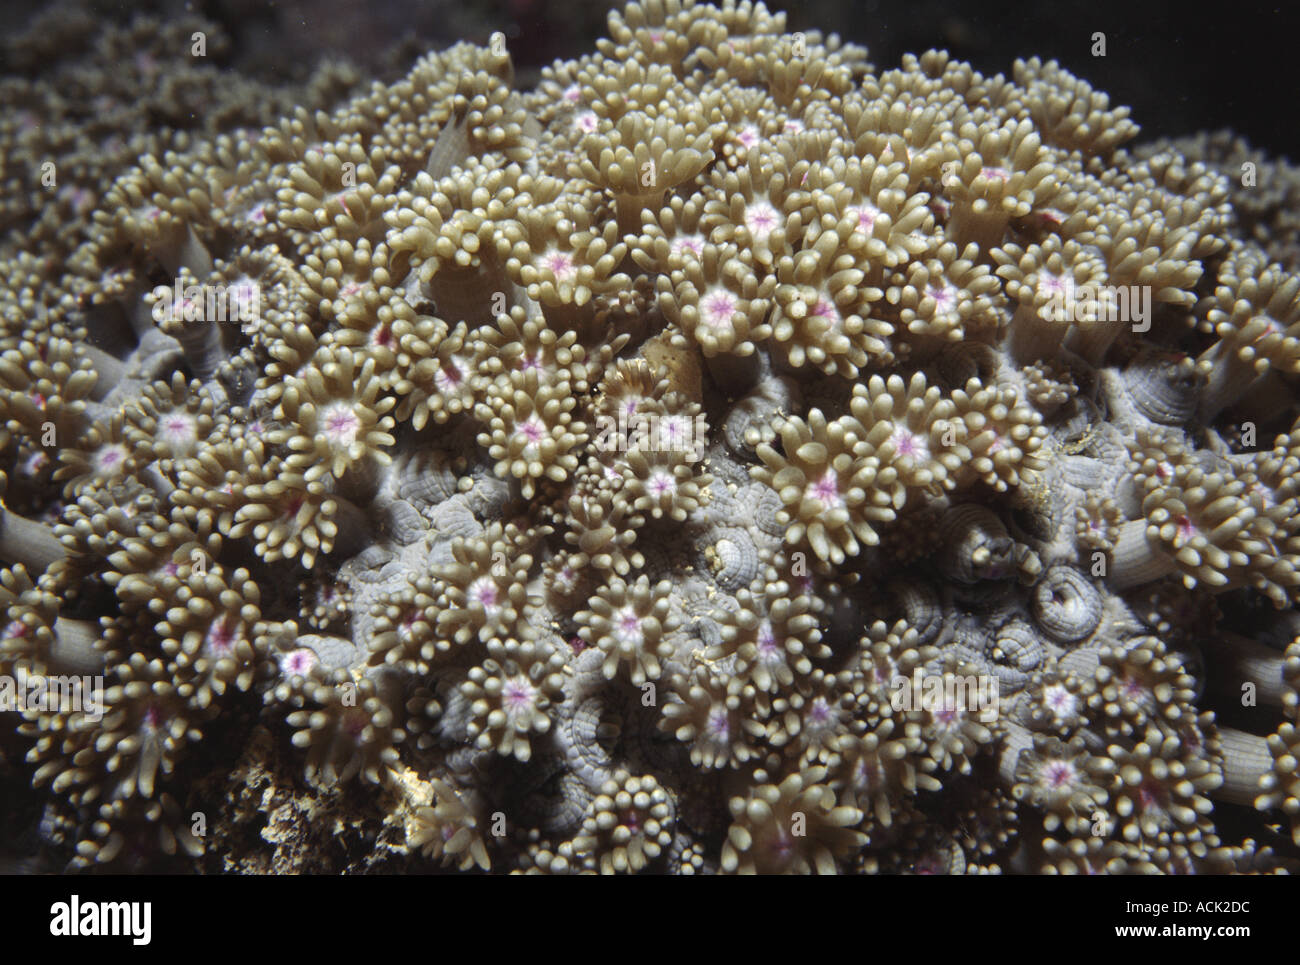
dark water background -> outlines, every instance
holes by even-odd
[[[786,9],[789,30],[823,29],[867,46],[878,69],[896,67],[902,54],[940,46],[985,73],[1009,72],[1015,57],[1053,58],[1133,110],[1133,119],[1143,127],[1142,141],[1228,127],[1244,135],[1258,148],[1300,161],[1300,128],[1295,121],[1300,77],[1300,3],[1132,1],[992,3],[945,0],[790,0],[767,4],[770,10]],[[530,85],[542,65],[587,53],[605,32],[605,15],[611,4],[597,0],[162,0],[126,3],[87,3],[115,21],[137,10],[161,15],[190,10],[222,23],[234,40],[225,66],[263,76],[297,76],[326,52],[339,52],[381,79],[398,77],[418,53],[464,39],[483,43],[497,29],[506,34],[521,85]],[[0,27],[19,28],[33,12],[50,7],[46,0],[0,0]],[[1107,57],[1091,56],[1092,35],[1099,30],[1107,35]]]

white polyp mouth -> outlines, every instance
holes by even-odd
[[[1062,760],[1053,760],[1044,763],[1040,771],[1040,783],[1043,788],[1052,792],[1059,792],[1064,789],[1071,787],[1077,782],[1078,776],[1077,769],[1070,762]]]
[[[307,648],[299,648],[284,655],[281,661],[281,669],[284,674],[300,676],[307,674],[319,661],[315,653]]]
[[[739,300],[735,295],[724,289],[714,289],[706,294],[701,301],[701,312],[702,320],[707,327],[716,331],[732,328],[732,319],[738,310]]]
[[[500,592],[495,582],[488,577],[480,577],[472,583],[468,589],[467,596],[471,602],[480,606],[489,618],[495,617],[500,611]]]
[[[94,456],[94,465],[97,472],[102,475],[115,475],[121,473],[127,461],[128,454],[126,448],[120,444],[113,444],[102,447]]]
[[[847,213],[854,224],[854,232],[859,232],[865,234],[871,234],[876,221],[882,214],[881,210],[875,206],[865,202],[861,205],[854,206],[847,209]]]
[[[267,209],[269,205],[264,201],[259,201],[254,203],[244,212],[243,217],[245,221],[255,225],[265,225],[268,221]]]
[[[1039,275],[1036,287],[1040,295],[1046,298],[1057,298],[1064,297],[1073,292],[1074,286],[1073,278],[1067,275],[1061,275],[1048,271],[1044,271]]]
[[[224,618],[213,622],[206,633],[204,643],[204,650],[210,656],[218,658],[229,655],[234,651],[236,640],[236,634]]]
[[[806,497],[816,500],[827,509],[843,507],[844,501],[839,489],[839,478],[833,469],[829,469],[820,478],[809,484],[805,491]]]
[[[614,635],[622,646],[640,647],[644,640],[641,618],[631,606],[625,606],[614,615]]]
[[[824,697],[817,697],[809,711],[808,715],[810,724],[819,729],[828,729],[833,720],[831,710]]]
[[[443,393],[450,393],[459,389],[464,382],[464,376],[463,369],[454,359],[440,365],[434,375],[434,382],[439,391]]]
[[[957,319],[958,290],[950,283],[946,283],[940,286],[931,286],[927,291],[927,295],[935,300],[935,317],[950,321]]]
[[[197,424],[191,415],[177,412],[164,415],[159,421],[159,436],[164,443],[173,453],[184,454],[190,452],[197,443]]]
[[[772,233],[780,224],[780,214],[771,203],[766,201],[756,201],[745,207],[744,220],[746,227],[755,241],[766,242]]]
[[[660,498],[671,495],[676,489],[676,484],[673,478],[664,470],[656,470],[648,480],[647,487],[651,494]]]
[[[679,451],[688,443],[691,423],[679,416],[667,416],[659,421],[659,443],[662,447],[675,451]]]
[[[544,270],[554,276],[557,282],[571,282],[577,278],[577,268],[573,257],[563,252],[553,251],[544,255],[541,263]]]
[[[914,433],[905,428],[899,427],[890,438],[890,442],[899,458],[909,458],[918,463],[923,463],[928,461],[930,457],[930,451],[928,443],[924,437]]]
[[[1058,720],[1064,719],[1073,715],[1077,705],[1077,701],[1073,694],[1064,686],[1059,684],[1054,684],[1045,688],[1043,692],[1043,702]]]
[[[679,256],[690,255],[697,261],[703,254],[705,243],[704,237],[698,234],[685,236],[675,239],[670,246],[671,253]]]
[[[843,329],[843,316],[831,300],[819,296],[808,312],[810,317],[824,320],[827,324],[827,331],[839,334]]]
[[[538,457],[538,447],[547,434],[546,426],[535,416],[531,416],[517,426],[517,435],[523,444],[521,454],[530,461]]]
[[[360,427],[360,419],[347,403],[335,402],[326,407],[322,413],[320,421],[325,437],[333,447],[342,449],[350,447],[356,440]]]
[[[503,709],[512,720],[530,711],[533,707],[536,693],[536,689],[526,678],[520,677],[506,679],[503,685],[501,693],[501,701]]]
[[[777,640],[776,635],[770,621],[764,620],[758,628],[756,651],[759,662],[764,666],[770,668],[780,665],[783,661],[784,654]]]

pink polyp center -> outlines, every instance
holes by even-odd
[[[183,414],[173,414],[163,419],[162,434],[167,443],[174,449],[184,449],[192,445],[197,440],[197,431],[193,419]]]
[[[936,302],[936,312],[940,314],[947,314],[952,312],[956,305],[956,292],[949,285],[937,286],[932,285],[927,290],[927,294]]]
[[[714,329],[726,328],[731,326],[732,318],[738,309],[737,298],[728,292],[719,291],[707,296],[702,303],[702,309],[703,319],[706,325]]]
[[[879,766],[868,760],[864,759],[859,761],[855,772],[857,784],[860,788],[867,789],[872,787],[882,775]]]
[[[121,445],[115,445],[102,448],[97,454],[96,461],[96,468],[102,472],[112,473],[118,471],[126,461],[126,451]]]
[[[47,454],[42,451],[36,451],[23,460],[18,464],[23,474],[30,477],[34,477],[50,464],[50,460]]]
[[[1063,296],[1073,287],[1065,277],[1048,272],[1044,272],[1040,277],[1038,286],[1040,293],[1046,296]]]
[[[1065,761],[1051,761],[1044,767],[1044,779],[1048,788],[1055,790],[1068,786],[1074,782],[1076,774],[1073,766]]]
[[[503,688],[502,695],[503,704],[512,712],[516,713],[531,706],[534,692],[532,686],[523,680],[515,679],[506,682]]]
[[[651,476],[649,487],[651,492],[655,495],[661,497],[674,491],[675,487],[674,481],[664,472],[657,472]]]
[[[849,217],[857,224],[855,229],[869,234],[872,230],[875,222],[881,213],[879,209],[869,204],[848,209]]]
[[[1139,787],[1138,796],[1141,807],[1144,812],[1159,808],[1163,795],[1161,787],[1155,782],[1151,780],[1147,780]]]
[[[292,675],[306,675],[317,662],[317,658],[314,652],[305,648],[299,648],[286,655],[283,664],[283,668],[286,673]]]
[[[360,420],[350,407],[342,403],[336,403],[325,410],[323,420],[323,430],[331,444],[336,447],[344,448],[351,445],[355,440],[360,427]]]
[[[913,867],[914,873],[920,876],[934,876],[944,874],[946,865],[944,861],[940,856],[934,855],[927,855],[918,861]]]
[[[478,580],[471,588],[470,599],[487,609],[495,607],[499,599],[499,592],[497,586],[490,580],[485,578]]]
[[[827,507],[840,505],[842,501],[840,496],[838,475],[832,470],[827,470],[823,475],[809,486],[808,494]]]
[[[891,441],[898,455],[903,457],[924,458],[928,456],[928,448],[922,438],[905,429],[900,428],[891,436]]]
[[[672,245],[671,249],[672,253],[680,256],[684,253],[689,253],[697,259],[703,254],[704,246],[704,242],[702,238],[698,236],[687,236],[675,240]]]
[[[536,418],[531,418],[519,425],[519,432],[530,445],[535,445],[541,441],[545,434],[545,429]]]
[[[554,252],[543,258],[543,265],[559,282],[572,281],[576,276],[576,268],[573,259],[569,256],[561,252]]]
[[[621,648],[625,650],[630,647],[640,647],[644,642],[642,617],[631,607],[627,606],[622,608],[613,615],[611,620],[615,636]]]
[[[436,375],[436,379],[439,389],[443,391],[453,390],[461,385],[464,378],[460,369],[451,362],[446,362],[441,365]]]
[[[1044,700],[1057,716],[1061,716],[1073,709],[1074,703],[1074,698],[1065,687],[1057,685],[1049,688],[1044,693]]]
[[[369,716],[359,708],[347,712],[342,721],[343,730],[349,735],[354,738],[360,737],[369,723]]]
[[[779,223],[779,214],[771,204],[765,201],[759,201],[751,204],[747,207],[744,216],[745,225],[755,240],[765,241]]]
[[[771,845],[771,849],[775,857],[782,861],[787,860],[792,854],[794,850],[794,842],[788,833],[784,829],[780,829],[773,839]]]
[[[1121,691],[1127,697],[1134,700],[1145,698],[1146,694],[1145,688],[1140,680],[1133,677],[1126,676],[1121,683]]]
[[[234,649],[235,636],[233,629],[225,619],[212,624],[209,629],[206,640],[209,651],[219,655],[229,654]]]
[[[830,321],[834,327],[838,327],[842,320],[841,314],[832,302],[824,298],[819,297],[809,312],[810,316]]]

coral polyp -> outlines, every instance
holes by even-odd
[[[1163,873],[1300,870],[1300,483],[1300,280],[1295,240],[1300,173],[1271,161],[1256,193],[1237,187],[1246,146],[1216,138],[1135,146],[1136,120],[1058,63],[1025,59],[993,77],[934,49],[882,70],[838,35],[788,30],[786,16],[750,0],[643,0],[613,12],[593,54],[547,66],[532,89],[519,85],[505,35],[421,56],[405,75],[366,85],[337,64],[296,92],[234,94],[192,64],[136,114],[110,84],[117,115],[27,122],[35,80],[0,83],[5,192],[0,213],[0,686],[91,681],[42,701],[0,705],[0,769],[26,786],[40,826],[0,831],[0,855],[36,840],[48,868],[535,873]],[[137,23],[128,42],[161,64],[202,20]],[[181,131],[150,119],[198,88],[213,104]],[[338,830],[332,850],[282,846],[313,821]],[[102,73],[124,36],[76,39]],[[35,187],[52,157],[63,194]]]

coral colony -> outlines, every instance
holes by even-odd
[[[884,70],[839,37],[793,33],[760,3],[648,0],[609,15],[609,39],[519,91],[503,37],[424,56],[396,83],[364,85],[328,64],[303,89],[270,91],[220,75],[191,54],[191,36],[212,24],[138,22],[78,43],[81,60],[51,68],[62,79],[105,75],[98,114],[34,81],[6,80],[3,312],[0,672],[26,694],[33,678],[103,679],[102,708],[15,699],[3,707],[5,770],[31,780],[45,859],[54,867],[268,871],[1161,873],[1295,870],[1300,846],[1300,431],[1293,380],[1300,372],[1299,175],[1226,136],[1133,149],[1129,112],[1057,65],[1030,58],[991,78],[934,50]],[[198,130],[166,124],[200,102]]]

